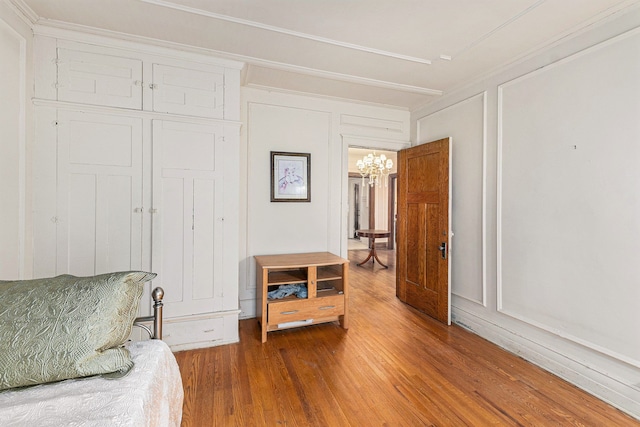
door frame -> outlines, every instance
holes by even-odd
[[[394,206],[395,206],[397,198],[397,173],[389,174],[388,181],[388,229],[390,233],[387,243],[387,249],[395,249],[396,230],[395,226],[396,222]]]
[[[344,258],[348,258],[348,241],[347,237],[348,231],[348,193],[349,187],[348,178],[348,148],[361,148],[373,150],[395,151],[396,152],[406,148],[410,148],[412,145],[410,141],[394,140],[381,138],[347,135],[342,134],[342,162],[341,185],[341,194],[342,206],[340,222],[340,256]]]
[[[375,192],[374,188],[369,185],[366,180],[364,184],[360,190],[360,194],[365,188],[368,193],[367,196],[368,203],[367,201],[368,207],[368,224],[370,225],[365,228],[371,228],[371,224],[375,224]],[[349,173],[347,178],[353,178],[362,179],[361,175],[357,173]],[[359,201],[356,199],[356,204]],[[347,184],[348,186],[348,179]]]

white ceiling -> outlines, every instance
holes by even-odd
[[[635,7],[640,0],[9,0],[39,24],[68,28],[92,27],[103,30],[197,47],[223,57],[244,61],[248,64],[243,84],[248,86],[298,92],[389,105],[411,110],[461,86],[629,7]]]

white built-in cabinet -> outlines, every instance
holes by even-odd
[[[225,68],[211,65],[189,64],[170,65],[157,63],[155,57],[144,61],[138,58],[117,56],[112,52],[108,54],[83,51],[88,47],[71,43],[71,48],[56,48],[57,54],[54,60],[57,72],[57,100],[85,104],[132,109],[219,119],[224,119],[224,92]]]
[[[241,64],[156,48],[146,49],[129,43],[120,48],[109,45],[87,44],[55,37],[36,36],[36,43],[36,135],[34,159],[34,184],[35,190],[34,273],[40,277],[69,273],[83,276],[123,270],[148,270],[159,274],[150,286],[162,286],[165,291],[165,310],[164,340],[176,350],[209,346],[238,341],[238,211],[239,75]],[[141,315],[151,307],[145,303]]]

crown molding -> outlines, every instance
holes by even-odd
[[[4,3],[14,11],[18,17],[31,27],[37,23],[39,16],[22,0],[4,0]]]
[[[144,53],[160,55],[198,61],[213,62],[217,65],[235,69],[242,69],[246,64],[235,55],[229,55],[224,52],[146,37],[81,25],[54,20],[40,19],[33,29],[35,35],[50,37],[81,43],[92,43],[114,48],[139,51],[144,47]],[[180,52],[179,56],[174,55],[176,51]]]

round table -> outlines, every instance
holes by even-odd
[[[358,237],[368,237],[370,242],[370,251],[366,259],[357,265],[360,266],[366,263],[369,259],[373,258],[372,263],[376,261],[385,268],[388,268],[388,266],[382,263],[377,256],[375,244],[375,238],[384,238],[390,236],[390,231],[383,230],[369,229],[364,230],[356,230]]]

